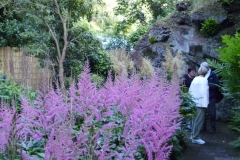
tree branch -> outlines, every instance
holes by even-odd
[[[57,12],[62,22],[63,28],[64,37],[63,35],[64,44],[62,52],[61,57],[59,57],[61,62],[63,62],[65,58],[66,54],[67,47],[68,43],[67,36],[68,38],[67,22],[68,17],[69,13],[67,13],[67,14],[63,19],[63,17],[60,11],[59,5],[57,1],[58,0],[54,0],[56,8],[57,8]]]
[[[59,58],[63,57],[61,55],[60,46],[59,48],[59,43],[56,36],[55,35],[52,30],[48,23],[47,23],[45,19],[44,22],[48,28],[48,29],[50,32],[53,38],[56,45],[57,50],[58,54],[58,58]]]

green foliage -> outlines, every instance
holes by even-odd
[[[82,71],[85,61],[89,61],[92,72],[106,76],[111,66],[110,60],[107,54],[102,51],[101,43],[91,34],[85,19],[91,20],[93,12],[92,9],[95,2],[94,0],[87,1],[85,0],[60,0],[58,3],[62,18],[58,13],[54,1],[50,2],[46,0],[40,1],[31,0],[31,1],[20,0],[15,3],[14,2],[15,8],[8,4],[8,12],[6,12],[0,20],[0,46],[5,46],[20,47],[25,46],[27,52],[36,56],[41,59],[42,66],[46,65],[45,60],[50,60],[53,62],[56,75],[56,79],[60,77],[58,70],[59,60],[62,52],[59,52],[54,38],[50,31],[52,31],[58,42],[59,50],[63,50],[64,44],[63,38],[64,36],[64,29],[61,20],[66,17],[69,16],[67,20],[67,33],[68,45],[66,50],[66,54],[63,66],[66,77],[71,77],[69,76],[77,77]]]
[[[15,82],[9,79],[2,78],[3,76],[4,75],[0,75],[1,79],[0,80],[0,95],[1,101],[3,101],[9,103],[14,103],[18,111],[21,111],[21,103],[20,105],[21,96],[25,96],[29,99],[33,101],[36,97],[37,95],[35,91],[31,89],[27,89],[19,85]]]
[[[191,118],[196,112],[196,104],[193,100],[193,97],[188,93],[182,93],[178,96],[180,96],[180,98],[182,101],[179,111],[181,115],[185,118]]]
[[[44,140],[43,140],[36,142],[37,141],[33,141],[30,145],[21,146],[22,153],[23,152],[29,153],[29,155],[32,155],[30,156],[36,159],[44,159],[45,156],[44,153],[45,155],[44,151],[44,147],[45,143]]]
[[[93,73],[97,73],[106,77],[108,73],[111,68],[112,64],[110,58],[110,57],[106,52],[102,51],[103,52],[100,52],[96,55],[98,56],[97,58],[99,59],[96,59],[96,63],[92,64],[93,68],[92,66],[92,71]]]
[[[169,142],[173,145],[173,148],[169,159],[172,160],[182,160],[182,153],[183,149],[187,146],[187,141],[185,135],[185,130],[177,130],[175,134],[171,139]]]
[[[92,18],[93,10],[92,11],[93,5],[98,1],[92,0],[63,0],[55,1],[41,0],[43,1],[32,0],[28,1],[24,0],[13,1],[14,7],[9,7],[8,13],[14,13],[23,18],[16,22],[14,33],[10,33],[15,36],[22,35],[26,39],[33,37],[35,39],[30,41],[24,40],[24,44],[19,43],[19,41],[15,42],[20,46],[25,46],[28,53],[32,53],[40,58],[44,60],[48,58],[54,63],[52,63],[56,70],[56,79],[59,80],[61,87],[64,87],[63,77],[65,72],[67,76],[72,75],[70,70],[72,67],[74,71],[78,72],[82,69],[77,68],[78,60],[82,61],[83,64],[89,58],[90,65],[94,64],[93,69],[96,65],[96,59],[103,59],[98,55],[100,52],[100,43],[96,40],[93,37],[86,26],[77,26],[77,23],[85,20],[86,18],[89,22]],[[20,24],[26,24],[21,28],[28,29],[25,26],[30,26],[30,31],[21,35],[20,33],[24,32],[19,29]],[[11,27],[3,28],[2,33],[7,33],[8,28],[10,28],[11,32],[13,29]],[[105,71],[103,65],[99,74]],[[7,42],[13,44],[10,40]],[[72,66],[68,64],[74,64]],[[63,67],[63,70],[59,69]],[[12,39],[17,39],[13,37]]]
[[[238,105],[240,97],[240,86],[238,85],[240,82],[240,77],[239,73],[240,67],[240,34],[236,32],[235,36],[226,35],[222,37],[223,46],[217,50],[220,54],[219,55],[219,63],[215,60],[209,61],[211,60],[206,60],[208,61],[210,66],[216,68],[215,72],[221,77],[222,86],[221,88],[223,93],[225,97],[236,102]],[[237,112],[233,112],[233,117],[231,121],[231,128],[238,132],[239,137],[240,137],[240,128],[239,130],[240,122],[240,113],[239,111]],[[233,146],[238,147],[240,146],[240,138],[239,138],[237,140],[231,143]]]
[[[150,36],[152,37],[149,37],[149,42],[152,44],[156,42],[156,38],[154,36]]]
[[[120,150],[125,146],[123,139],[124,139],[123,134],[124,128],[126,121],[126,117],[123,115],[113,106],[112,108],[112,112],[114,113],[112,116],[105,118],[102,119],[102,121],[93,123],[94,126],[92,128],[94,129],[89,132],[92,132],[92,135],[96,134],[96,133],[102,126],[111,122],[112,122],[117,125],[116,126],[112,132],[113,133],[111,136],[111,152],[114,152]],[[77,117],[75,125],[75,127],[74,127],[76,131],[79,131],[84,122],[84,119],[81,117]],[[104,139],[102,134],[100,137],[98,143],[99,145],[103,144]],[[142,155],[137,153],[136,152],[137,156],[141,156]],[[143,157],[139,157],[140,159]]]
[[[130,29],[132,25],[137,23],[144,24],[154,21],[159,17],[164,17],[174,9],[176,0],[140,0],[136,1],[128,0],[117,0],[118,5],[115,9],[116,14],[124,17],[122,21],[120,22],[116,28],[117,32],[125,34]]]
[[[238,100],[240,97],[240,85],[236,85],[240,83],[240,77],[239,73],[240,67],[240,34],[236,32],[235,36],[226,35],[222,37],[223,46],[217,50],[220,54],[219,55],[219,62],[212,60],[213,61],[208,60],[209,64],[214,68],[216,68],[215,72],[221,77],[221,81],[223,86],[222,89],[223,94],[228,98]]]
[[[74,30],[70,32],[70,36],[79,35],[73,42],[69,44],[68,54],[66,55],[66,59],[64,65],[64,69],[67,77],[73,76],[76,77],[81,73],[84,65],[86,60],[88,60],[91,68],[92,73],[100,74],[101,75],[106,76],[111,67],[111,65],[110,58],[108,54],[102,50],[102,47],[100,41],[93,36],[86,28],[78,26],[74,28]],[[51,59],[53,59],[57,57],[57,53],[53,51],[54,55],[52,55]],[[56,58],[55,61],[57,60]]]
[[[94,83],[96,83],[96,84],[98,88],[102,87],[102,85],[103,85],[105,81],[105,77],[101,76],[97,74],[91,74],[91,77]]]
[[[238,110],[232,111],[233,115],[231,120],[230,125],[229,127],[233,130],[237,132],[237,134],[240,135],[240,118],[239,114],[240,116],[239,108]],[[237,138],[239,139],[237,139],[230,143],[233,147],[238,148],[240,149],[240,136]]]
[[[21,47],[29,43],[35,39],[35,35],[33,31],[32,33],[33,28],[30,26],[25,22],[24,22],[22,17],[17,15],[15,12],[12,13],[0,15],[0,47],[6,47],[4,46],[15,47]]]
[[[134,47],[138,41],[138,40],[142,38],[144,34],[146,34],[149,30],[150,26],[145,25],[141,25],[139,26],[138,26],[137,30],[131,33],[130,34],[127,38],[128,41],[130,45]]]
[[[200,31],[204,36],[209,37],[215,35],[217,32],[218,34],[219,28],[220,30],[220,25],[217,21],[212,18],[208,18],[210,19],[205,20],[202,24]]]

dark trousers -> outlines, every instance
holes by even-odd
[[[216,102],[215,98],[211,98],[209,101],[209,104],[207,108],[207,112],[210,117],[210,121],[211,129],[212,131],[216,131]],[[203,125],[203,129],[206,129],[207,125],[207,116],[205,116],[205,120]]]

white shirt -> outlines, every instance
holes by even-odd
[[[199,76],[198,76],[194,78],[191,84],[189,89],[189,93],[193,96],[194,99],[193,100],[196,104],[197,107],[203,107],[207,108],[209,101],[209,91],[208,80],[206,78]]]

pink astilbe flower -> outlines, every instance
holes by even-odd
[[[119,103],[119,95],[117,95],[114,87],[114,84],[110,76],[109,76],[106,82],[103,87],[98,90],[98,94],[101,95],[101,99],[100,97],[101,103],[99,104],[103,106],[101,107],[107,106],[106,110],[107,109],[110,109],[110,106],[117,106]]]
[[[68,120],[69,107],[66,102],[67,101],[60,92],[56,92],[52,89],[47,92],[48,93],[42,94],[40,93],[35,102],[35,104],[30,103],[27,99],[23,98],[22,99],[22,112],[19,119],[19,124],[18,125],[22,126],[21,132],[18,134],[20,134],[22,138],[29,136],[28,135],[35,139],[36,140],[41,140],[41,139],[46,137],[53,130],[57,127],[61,125],[67,118]]]
[[[17,150],[17,152],[21,157],[23,160],[33,160],[33,157],[32,157],[24,152],[20,150]]]
[[[11,132],[12,132],[13,122],[14,115],[16,114],[16,110],[9,107],[2,103],[0,107],[0,152],[4,152],[8,144]]]
[[[74,142],[72,141],[71,132],[72,134],[71,128],[67,125],[62,124],[59,128],[57,128],[52,130],[48,138],[47,145],[46,143],[45,150],[45,160],[50,160],[54,159],[59,160],[74,160],[75,158],[75,153]]]
[[[136,75],[129,78],[122,75],[118,77],[113,81],[109,78],[103,87],[98,89],[91,79],[89,66],[87,64],[77,83],[72,84],[67,95],[62,94],[58,88],[56,92],[52,89],[41,92],[34,104],[23,98],[22,103],[22,112],[18,120],[17,126],[20,135],[23,141],[27,141],[29,137],[37,142],[44,139],[45,159],[55,159],[59,160],[64,159],[95,159],[104,160],[113,158],[122,159],[133,159],[140,146],[145,148],[149,160],[155,159],[160,160],[168,159],[172,146],[168,144],[169,140],[173,135],[180,125],[179,121],[181,118],[178,111],[180,105],[180,101],[178,96],[179,88],[177,80],[173,78],[171,83],[157,77],[141,80]],[[80,129],[73,129],[74,123],[79,123]],[[116,141],[122,146],[117,146]],[[75,118],[80,120],[75,122]]]
[[[133,151],[137,151],[137,147],[140,145],[143,146],[146,150],[149,160],[154,159],[167,159],[171,150],[171,146],[167,146],[167,143],[181,124],[177,121],[180,117],[178,110],[181,103],[178,97],[179,86],[177,86],[175,80],[172,84],[162,81],[159,82],[156,77],[147,82],[145,82],[142,87],[141,98],[139,101],[138,105],[134,106],[132,111],[130,115],[127,119],[123,134],[125,138],[125,147],[124,152],[134,160]],[[156,153],[155,158],[153,157],[153,153]]]
[[[111,107],[115,107],[126,119],[125,127],[121,141],[124,141],[125,146],[110,154],[111,132],[110,130],[106,131],[104,127],[99,129],[95,135],[92,135],[95,142],[100,136],[105,137],[104,144],[100,146],[101,150],[95,150],[94,152],[98,157],[100,159],[116,156],[120,159],[134,159],[134,155],[138,150],[138,146],[143,146],[147,153],[149,160],[154,159],[167,159],[170,153],[172,146],[168,146],[168,142],[180,125],[178,120],[180,117],[178,110],[180,103],[178,96],[179,87],[175,81],[171,84],[163,80],[159,81],[157,77],[147,80],[140,81],[138,78],[134,77],[129,78],[122,76],[120,76],[115,79],[114,83],[108,80],[104,87],[99,90],[95,90],[95,87],[86,87],[92,91],[90,91],[85,88],[86,97],[89,105],[94,97],[93,103],[95,107],[93,108],[87,106],[86,103],[82,103],[81,95],[83,86],[92,86],[90,79],[84,81],[83,78],[78,85],[80,92],[75,87],[74,94],[80,96],[75,99],[76,103],[74,104],[84,104],[77,106],[87,113],[93,114],[89,120],[86,115],[85,118],[86,122],[82,127],[80,133],[81,141],[82,151],[86,153],[88,149],[84,144],[89,141],[85,138],[89,138],[90,133],[89,132],[91,125],[93,128],[93,120],[96,121],[95,114],[97,108],[101,116],[105,115],[105,117],[112,116]],[[104,106],[106,113],[101,109],[100,105]],[[100,97],[93,95],[98,93]],[[115,124],[109,126],[114,128]],[[81,78],[88,77],[86,75]]]
[[[100,115],[101,108],[98,107],[101,106],[99,102],[100,98],[100,96],[97,92],[97,88],[95,84],[94,83],[93,84],[91,79],[89,66],[87,65],[84,69],[84,70],[79,79],[76,88],[74,84],[71,85],[70,91],[70,95],[72,103],[73,109],[86,119],[92,119],[96,118],[100,121],[101,116]]]
[[[75,135],[77,140],[75,144],[79,154],[83,159],[89,158],[90,155],[94,157],[98,157],[100,160],[104,157],[113,157],[112,153],[108,152],[110,150],[110,146],[111,130],[115,125],[113,122],[109,122],[101,126],[101,128],[95,128],[97,124],[101,125],[102,121],[113,114],[111,110],[112,105],[116,105],[116,99],[112,93],[112,90],[100,89],[99,91],[96,86],[92,81],[90,74],[90,70],[88,65],[86,65],[83,72],[80,77],[76,87],[74,84],[70,87],[70,91],[69,91],[71,99],[71,103],[72,109],[76,115],[82,117],[83,121],[81,125],[80,131]],[[109,82],[109,86],[112,86],[110,80]],[[98,143],[101,138],[101,144]],[[111,87],[108,88],[111,89]]]
[[[117,76],[115,82],[114,80],[114,85],[112,89],[112,96],[115,95],[115,97],[117,100],[117,108],[123,115],[127,115],[129,112],[129,110],[131,110],[136,106],[138,105],[141,94],[140,95],[141,91],[142,82],[135,76],[130,77],[132,78],[127,78],[126,76],[122,75],[118,77]]]

